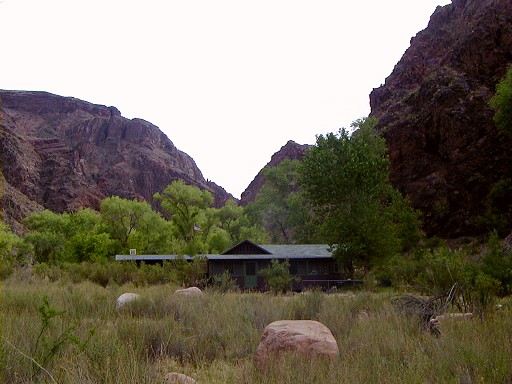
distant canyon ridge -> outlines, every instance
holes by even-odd
[[[377,130],[386,139],[391,163],[390,175],[392,183],[421,211],[425,229],[428,234],[450,237],[479,234],[477,219],[485,210],[486,198],[495,182],[512,178],[512,139],[498,133],[492,120],[493,111],[488,105],[497,84],[512,63],[512,2],[508,0],[453,0],[451,4],[437,8],[430,20],[428,27],[411,40],[410,46],[383,85],[370,94],[371,114],[379,119]],[[56,212],[74,211],[82,207],[98,208],[100,200],[112,194],[129,199],[150,200],[154,193],[162,191],[171,181],[179,179],[213,193],[217,207],[233,197],[220,186],[205,179],[192,158],[175,147],[171,140],[156,126],[144,120],[123,118],[116,108],[92,104],[78,99],[41,92],[0,91],[0,119],[2,158],[2,219],[18,232],[22,231],[22,221],[29,213],[46,208]],[[285,158],[300,159],[309,147],[289,141],[274,155],[267,166],[276,166]],[[244,192],[240,204],[245,205],[254,200],[265,179],[261,171]]]
[[[74,211],[82,207],[99,208],[100,201],[107,196],[115,195],[128,199],[151,200],[154,193],[160,192],[174,180],[182,180],[212,193],[218,206],[233,197],[221,187],[205,179],[192,158],[176,148],[172,142],[158,127],[144,120],[123,118],[116,108],[92,104],[78,99],[41,92],[0,91],[1,102],[2,194],[3,220],[19,231],[22,219],[32,212],[46,208],[56,212]]]

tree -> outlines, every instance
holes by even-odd
[[[16,234],[12,232],[8,225],[4,223],[0,219],[0,279],[7,277],[12,272],[14,267],[30,261],[29,257],[33,252],[33,250],[29,243],[26,242]]]
[[[494,116],[494,121],[499,131],[505,134],[512,134],[512,65],[508,70],[506,76],[497,85],[495,95],[490,100],[489,104],[497,110]]]
[[[401,236],[412,236],[419,233],[417,215],[398,192],[390,185],[388,174],[389,161],[385,155],[386,149],[384,141],[374,130],[376,120],[368,118],[359,120],[353,123],[353,127],[358,129],[350,136],[344,128],[336,134],[318,135],[315,146],[307,153],[300,166],[300,184],[312,206],[315,215],[321,223],[318,227],[321,238],[333,247],[333,253],[348,273],[353,275],[356,269],[367,269],[380,260],[397,253],[403,249],[404,242]]]
[[[110,237],[117,241],[116,252],[126,252],[131,248],[137,249],[142,253],[146,252],[157,253],[164,251],[169,251],[168,247],[172,240],[172,235],[169,224],[156,212],[152,210],[151,206],[146,202],[123,199],[117,196],[113,196],[104,199],[101,203],[100,208],[102,223]]]
[[[309,213],[309,209],[302,193],[298,188],[298,170],[299,161],[286,159],[276,166],[267,168],[263,171],[265,182],[261,189],[256,197],[255,201],[247,205],[246,209],[253,222],[258,223],[269,232],[271,242],[288,244],[293,243],[307,243],[312,241],[311,235],[311,218]]]
[[[194,186],[188,185],[183,180],[179,180],[173,182],[166,187],[162,193],[158,193],[154,195],[154,199],[159,202],[164,213],[169,217],[175,228],[177,238],[184,243],[183,253],[193,255],[205,250],[205,245],[202,241],[201,237],[196,235],[202,232],[201,224],[205,219],[205,210],[213,205],[213,195],[208,191],[203,191]]]
[[[101,226],[101,219],[97,213],[89,209],[85,209],[77,212],[58,214],[47,210],[33,214],[25,220],[25,225],[29,230],[24,239],[34,247],[35,260],[39,262],[62,262],[103,261],[113,254],[113,247],[114,243],[108,234],[104,232]]]
[[[255,242],[261,242],[267,239],[264,231],[260,226],[252,224],[251,223],[245,211],[244,207],[237,205],[235,201],[229,199],[222,208],[216,209],[211,209],[207,211],[207,216],[213,219],[217,227],[225,231],[228,236],[229,240],[228,246],[236,244],[245,239],[250,239]]]
[[[24,226],[30,231],[25,234],[24,239],[33,246],[35,261],[40,262],[53,262],[57,261],[61,252],[65,245],[64,240],[71,235],[68,230],[69,224],[69,216],[57,214],[48,210],[45,210],[40,212],[36,212],[29,216],[24,220]]]

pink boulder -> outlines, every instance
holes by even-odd
[[[255,361],[258,366],[265,366],[269,358],[273,358],[283,352],[291,352],[303,355],[307,357],[323,356],[333,360],[337,357],[339,350],[337,343],[331,332],[326,326],[319,322],[310,320],[283,320],[270,323],[264,330],[255,354]]]

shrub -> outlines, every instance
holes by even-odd
[[[260,274],[265,276],[266,283],[268,287],[271,291],[275,293],[284,292],[291,290],[294,282],[298,279],[290,273],[290,264],[288,260],[280,262],[276,259],[272,259],[269,267],[259,271],[259,275]]]

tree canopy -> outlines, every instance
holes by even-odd
[[[307,153],[300,166],[300,183],[317,219],[321,238],[333,247],[334,254],[349,273],[353,274],[356,268],[367,269],[378,260],[397,253],[407,244],[419,235],[417,213],[412,210],[399,192],[391,186],[388,176],[389,161],[386,156],[385,141],[374,132],[375,120],[370,118],[357,120],[352,126],[357,129],[351,136],[345,129],[340,129],[337,134],[318,135],[315,146]]]
[[[313,241],[311,220],[308,207],[304,199],[303,193],[298,187],[298,173],[299,161],[286,159],[276,166],[267,168],[263,171],[265,182],[254,201],[247,205],[246,210],[252,221],[259,224],[266,229],[272,243],[288,244],[293,243],[309,243]]]

